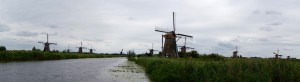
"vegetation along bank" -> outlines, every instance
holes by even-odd
[[[198,58],[171,58],[149,57],[140,57],[135,60],[131,59],[141,66],[145,67],[146,72],[149,76],[150,79],[156,82],[300,82],[300,61],[296,60],[287,60],[265,59],[238,59],[228,58],[224,59],[206,58],[204,59],[200,57]]]

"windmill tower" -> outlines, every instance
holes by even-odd
[[[277,49],[277,53],[273,52],[274,55],[275,53],[275,59],[277,59],[283,55],[279,55],[279,49]]]
[[[163,47],[161,48],[163,48],[162,53],[163,55],[161,56],[166,57],[178,57],[178,52],[177,43],[176,43],[180,38],[177,40],[176,39],[177,36],[183,36],[192,38],[192,36],[183,34],[180,34],[176,33],[175,24],[175,14],[173,11],[173,31],[167,31],[161,30],[157,28],[156,27],[155,31],[160,32],[166,33],[163,36],[164,39],[165,37],[165,42]],[[162,41],[163,43],[163,40]]]
[[[86,47],[82,47],[82,43],[83,42],[80,43],[81,45],[80,47],[75,47],[79,49],[78,52],[79,53],[83,53],[83,49],[86,49]]]
[[[90,54],[93,54],[93,51],[97,51],[96,50],[92,48],[92,44],[91,47],[89,50]]]
[[[49,52],[50,50],[50,45],[58,45],[55,43],[49,43],[48,40],[48,33],[47,36],[47,42],[37,42],[43,44],[44,46],[44,50],[42,51],[46,52]]]
[[[236,45],[236,49],[237,50],[233,51],[233,58],[238,58],[238,49]]]

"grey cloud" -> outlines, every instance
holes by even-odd
[[[47,35],[45,34],[56,36],[59,34],[56,32],[41,32],[38,34]]]
[[[274,29],[274,28],[267,26],[262,27],[258,28],[262,31],[273,31]]]
[[[268,42],[270,40],[266,38],[259,38],[258,40],[262,42]]]
[[[27,37],[31,36],[35,36],[39,35],[39,33],[27,31],[20,31],[18,32],[14,35],[21,36],[27,36]]]
[[[282,15],[282,13],[278,11],[270,10],[255,10],[251,13],[254,14],[259,14],[272,15]]]
[[[282,15],[282,13],[277,11],[271,10],[267,10],[265,11],[264,11],[266,15]]]
[[[54,28],[52,29],[57,28],[61,28],[59,26],[55,25],[48,25],[49,28]]]
[[[0,32],[4,32],[12,30],[9,28],[11,27],[9,27],[6,25],[4,25],[0,23]]]
[[[279,26],[283,24],[279,22],[275,22],[270,24],[270,25],[275,26]]]
[[[231,43],[220,42],[219,41],[218,46],[226,49],[230,49],[235,47],[236,46]]]

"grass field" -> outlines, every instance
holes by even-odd
[[[71,53],[51,52],[32,51],[0,51],[0,61],[19,61],[36,60],[51,60],[64,59],[68,59],[85,58],[95,58],[112,57],[121,57],[121,55],[112,55],[96,54],[83,54]],[[123,57],[125,57],[124,55]]]
[[[146,72],[149,76],[150,79],[156,82],[300,82],[300,61],[296,60],[287,60],[265,59],[234,59],[230,58],[219,60],[210,60],[183,58],[170,58],[148,57],[142,57],[135,60],[134,61],[141,66],[145,67]]]

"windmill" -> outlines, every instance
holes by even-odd
[[[154,51],[158,51],[159,50],[154,50],[153,47],[153,42],[152,44],[152,48],[150,49],[149,50],[149,54],[151,57],[154,53]]]
[[[68,45],[68,48],[63,51],[64,52],[69,53],[71,49],[70,49]]]
[[[182,53],[186,53],[186,50],[189,49],[195,49],[191,47],[187,47],[186,45],[186,41],[187,37],[185,37],[184,46],[177,46],[182,48],[180,48]]]
[[[238,58],[238,49],[236,45],[236,49],[237,50],[233,51],[233,58]]]
[[[277,49],[277,53],[273,52],[274,55],[275,53],[275,59],[277,59],[283,55],[279,55],[279,49]]]
[[[91,47],[89,50],[90,54],[93,54],[93,51],[97,51],[96,50],[92,48],[92,44]]]
[[[82,43],[83,42],[80,43],[81,45],[80,47],[75,47],[78,48],[79,48],[78,53],[82,53],[83,52],[82,49],[88,49],[86,47],[82,47]]]
[[[120,55],[123,55],[123,48],[120,53]]]
[[[50,45],[58,45],[55,43],[49,43],[48,40],[48,33],[47,36],[47,42],[37,42],[43,44],[44,46],[44,50],[42,51],[46,52],[50,51]]]
[[[183,36],[192,38],[193,36],[182,34],[176,33],[175,24],[175,14],[173,11],[173,31],[169,31],[161,30],[157,28],[156,27],[155,31],[160,32],[166,33],[163,36],[164,39],[165,37],[165,42],[163,47],[161,48],[163,48],[162,53],[164,57],[178,57],[178,54],[177,43],[175,43],[182,37],[178,37],[179,39],[177,40],[176,41],[177,36]],[[163,40],[162,41],[163,43]]]

